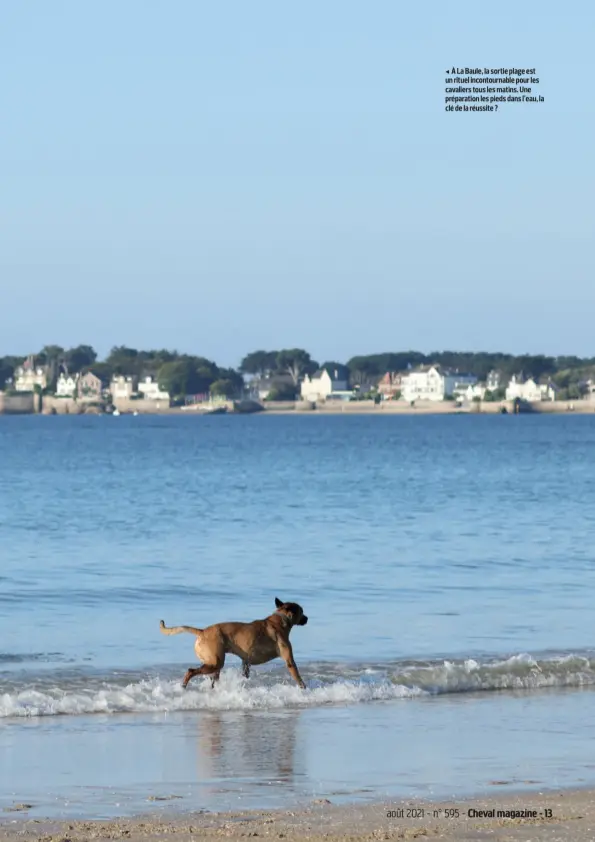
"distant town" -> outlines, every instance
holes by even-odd
[[[535,356],[500,353],[436,352],[428,355],[413,351],[356,356],[345,362],[334,361],[316,362],[305,349],[284,349],[277,351],[253,351],[244,357],[237,369],[221,367],[207,358],[165,350],[144,351],[122,346],[114,347],[102,361],[91,346],[82,345],[69,349],[50,344],[25,358],[10,356],[0,357],[0,412],[135,412],[162,411],[173,407],[213,409],[232,402],[256,405],[293,404],[312,407],[336,406],[341,402],[366,402],[375,406],[389,402],[412,407],[445,402],[461,406],[473,404],[526,404],[571,402],[569,408],[595,400],[595,358]]]

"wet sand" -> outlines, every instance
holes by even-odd
[[[15,805],[0,817],[0,842],[11,840],[54,842],[81,842],[92,839],[124,839],[134,842],[166,838],[180,842],[195,840],[243,840],[248,837],[291,840],[382,840],[387,839],[494,840],[498,842],[574,840],[580,842],[595,839],[595,790],[559,791],[535,794],[506,793],[506,781],[493,781],[494,786],[502,789],[498,795],[448,801],[398,800],[367,805],[336,805],[327,800],[316,801],[302,809],[278,811],[252,811],[223,813],[149,814],[137,818],[94,821],[49,822],[42,819],[26,819],[26,805]],[[498,815],[498,811],[506,811],[506,816]]]

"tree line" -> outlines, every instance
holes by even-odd
[[[304,349],[259,350],[248,353],[237,368],[222,367],[209,358],[167,350],[140,350],[124,346],[115,346],[102,361],[90,345],[80,345],[67,349],[57,345],[46,345],[34,357],[36,366],[45,366],[50,390],[54,387],[60,373],[78,374],[90,370],[107,382],[115,375],[156,378],[162,389],[174,397],[209,392],[231,397],[243,391],[246,377],[271,378],[278,381],[277,388],[280,396],[294,395],[303,376],[324,368],[350,382],[352,386],[370,386],[387,372],[405,371],[420,365],[436,364],[476,375],[479,380],[485,380],[491,370],[499,371],[505,383],[514,373],[539,378],[548,377],[564,389],[576,390],[580,381],[595,374],[595,358],[583,358],[575,356],[518,355],[502,353],[478,352],[437,351],[426,354],[416,351],[404,351],[354,356],[345,362],[333,361],[318,362]],[[16,368],[23,363],[23,357],[8,355],[0,358],[0,388],[13,376]]]

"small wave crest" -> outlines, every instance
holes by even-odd
[[[6,653],[0,652],[0,665],[25,664],[29,662],[66,662],[72,660],[60,653],[55,652],[43,653]]]
[[[520,654],[499,661],[485,662],[473,660],[430,662],[404,662],[355,668],[328,664],[312,665],[302,671],[308,687],[304,692],[288,681],[277,668],[247,680],[235,669],[225,670],[214,692],[208,680],[197,680],[186,690],[181,689],[180,681],[161,677],[110,676],[110,680],[97,676],[78,676],[51,684],[49,678],[36,686],[13,685],[4,692],[0,681],[0,718],[90,714],[170,712],[196,710],[260,710],[331,705],[348,705],[456,693],[578,687],[595,685],[595,659],[581,655],[566,655],[539,660],[527,654]]]

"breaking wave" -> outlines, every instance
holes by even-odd
[[[595,655],[568,654],[538,659],[526,654],[519,654],[502,660],[480,661],[472,659],[434,662],[406,661],[373,665],[312,664],[301,669],[308,689],[304,692],[288,681],[285,672],[278,667],[254,673],[254,678],[245,681],[237,669],[230,668],[223,672],[217,689],[212,692],[208,679],[196,679],[185,692],[180,685],[181,673],[166,669],[169,675],[130,673],[114,673],[107,675],[79,672],[46,675],[29,679],[0,673],[0,718],[92,714],[169,712],[195,710],[260,710],[331,705],[347,705],[458,693],[582,687],[595,685]]]

